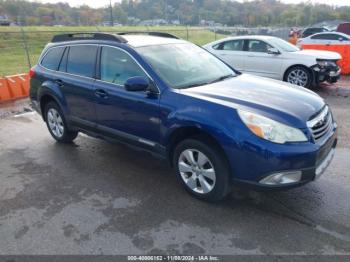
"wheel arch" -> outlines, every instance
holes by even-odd
[[[285,69],[283,76],[283,81],[286,81],[287,73],[288,71],[294,67],[302,67],[306,69],[310,74],[312,78],[311,81],[313,84],[314,80],[315,77],[314,76],[313,70],[308,66],[304,64],[292,64],[294,65],[290,65],[287,69]]]
[[[166,155],[169,162],[172,167],[173,165],[173,154],[176,147],[180,142],[186,139],[194,138],[198,139],[202,141],[208,142],[212,145],[216,147],[222,154],[226,161],[229,163],[226,154],[224,150],[218,141],[215,137],[205,130],[197,126],[193,125],[194,126],[183,126],[176,129],[168,136],[167,144],[166,149]]]
[[[46,104],[50,101],[52,101],[56,102],[66,116],[67,111],[66,111],[64,95],[63,95],[62,91],[54,82],[50,81],[46,81],[42,83],[37,92],[38,94],[38,100],[42,116],[45,121],[45,108]]]
[[[44,93],[40,96],[39,101],[39,103],[42,117],[44,121],[46,121],[45,110],[46,105],[50,102],[55,102],[62,110],[62,105],[61,105],[56,97],[50,93]]]

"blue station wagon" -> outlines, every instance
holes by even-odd
[[[233,184],[242,185],[270,190],[292,188],[314,180],[322,174],[333,157],[337,141],[336,134],[337,127],[329,107],[324,100],[312,91],[283,82],[242,74],[202,48],[169,34],[156,32],[134,33],[119,34],[87,33],[56,35],[44,49],[37,65],[30,70],[30,96],[33,106],[42,116],[53,138],[59,142],[72,142],[80,132],[103,139],[122,142],[140,148],[169,161],[185,189],[197,198],[212,201],[223,199],[230,191]]]

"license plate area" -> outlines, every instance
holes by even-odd
[[[322,146],[317,154],[316,165],[316,167],[320,165],[324,160],[327,156],[333,147],[334,149],[336,145],[336,137],[334,133],[330,139]]]
[[[333,158],[335,153],[335,149],[337,142],[336,137],[334,134],[321,149],[318,154],[317,160],[316,163],[315,176],[315,180],[319,178],[322,175],[329,165]]]
[[[329,152],[327,156],[323,160],[317,167],[315,171],[315,180],[317,180],[324,172],[327,168],[331,162],[334,156],[335,152],[335,148],[333,146]]]

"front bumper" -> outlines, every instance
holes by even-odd
[[[266,188],[275,188],[280,189],[287,188],[291,188],[303,185],[307,183],[318,179],[324,173],[334,157],[337,141],[336,137],[332,137],[317,153],[318,155],[316,161],[316,165],[310,168],[305,169],[296,171],[301,171],[301,178],[298,182],[286,184],[274,185],[270,185],[262,184],[260,179],[259,185]],[[292,172],[291,170],[286,172]]]
[[[233,182],[236,184],[246,186],[250,188],[261,190],[277,190],[293,188],[303,185],[320,177],[324,172],[330,163],[333,157],[337,143],[336,124],[333,130],[323,140],[316,143],[309,142],[305,143],[286,144],[282,145],[275,144],[271,145],[271,142],[268,149],[262,140],[260,145],[250,145],[244,155],[239,161],[239,166],[236,161],[230,161],[233,174]],[[295,172],[301,172],[300,178],[297,182],[293,182],[284,184],[265,184],[261,182],[271,175],[284,173],[289,174]]]
[[[320,66],[316,65],[310,68],[313,70],[314,78],[314,84],[318,84],[326,81],[330,83],[334,83],[337,82],[340,77],[341,71],[340,67],[338,66],[330,66],[321,68]]]

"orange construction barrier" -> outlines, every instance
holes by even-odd
[[[324,50],[329,51],[333,51],[339,53],[342,57],[342,58],[338,63],[338,64],[341,68],[342,72],[342,74],[350,74],[350,45],[338,44],[323,45],[317,44],[303,44],[302,47],[304,49]]]
[[[0,102],[2,102],[16,99],[21,98],[28,97],[29,93],[29,78],[28,74],[22,74],[18,75],[14,75],[10,76],[0,77]]]

